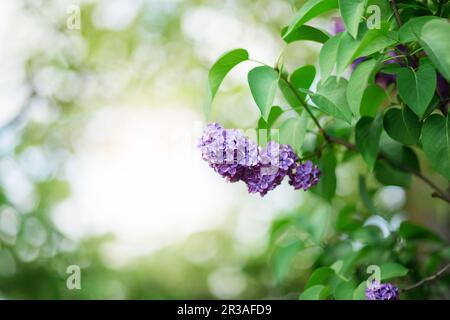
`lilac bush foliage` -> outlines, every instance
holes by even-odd
[[[369,300],[399,300],[399,289],[390,283],[381,283],[374,281],[365,291],[366,299]]]
[[[211,123],[206,128],[200,140],[199,147],[201,151],[203,160],[209,163],[214,170],[230,182],[243,181],[247,186],[249,193],[258,193],[263,196],[280,185],[286,176],[290,178],[289,183],[296,189],[300,189],[307,190],[318,183],[320,175],[320,169],[310,161],[302,163],[290,145],[279,144],[274,141],[270,141],[265,148],[261,148],[245,136],[241,131],[232,129],[224,129],[219,123]]]

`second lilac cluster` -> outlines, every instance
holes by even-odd
[[[261,148],[255,143],[248,139],[241,131],[232,129],[225,129],[220,125],[216,123],[212,123],[207,126],[200,141],[199,147],[202,153],[202,158],[217,172],[231,182],[241,181],[245,182],[250,193],[258,193],[263,196],[281,184],[285,176],[289,176],[289,183],[296,189],[302,189],[306,191],[312,186],[318,183],[320,175],[319,169],[310,161],[301,163],[290,145],[279,144],[273,141],[269,142],[266,148]]]

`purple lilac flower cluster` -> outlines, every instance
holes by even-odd
[[[251,141],[239,130],[225,129],[220,125],[216,123],[207,125],[199,144],[203,160],[209,163],[214,170],[231,182],[241,181],[245,182],[250,193],[259,193],[262,197],[269,191],[275,189],[283,180],[287,175],[289,178],[289,183],[296,189],[300,189],[307,190],[314,185],[318,183],[320,175],[319,169],[310,161],[301,163],[290,145],[279,144],[273,141],[268,143],[266,148],[261,148],[255,143]]]
[[[381,283],[374,281],[370,286],[366,288],[365,293],[366,299],[369,300],[399,300],[399,289],[390,283]]]

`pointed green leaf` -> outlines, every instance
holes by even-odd
[[[322,81],[324,81],[330,76],[333,71],[336,61],[338,48],[340,40],[344,33],[339,33],[339,34],[331,38],[326,42],[324,44],[320,52],[319,59],[320,70]]]
[[[330,290],[329,286],[317,285],[312,287],[311,287],[306,290],[300,295],[299,300],[322,300],[326,299],[329,295],[330,294]]]
[[[292,118],[288,119],[281,125],[280,130],[280,143],[287,144],[291,145],[294,150],[297,154],[301,154],[301,148],[303,144],[306,133],[308,117],[307,113],[303,112],[300,118]]]
[[[355,129],[356,131],[355,137],[357,146],[361,153],[370,170],[373,170],[377,156],[378,152],[380,139],[383,127],[382,126],[382,116],[379,112],[375,118],[366,117],[362,117],[358,122]]]
[[[346,94],[348,103],[351,110],[354,115],[359,116],[360,112],[360,107],[366,87],[367,87],[369,80],[376,65],[376,60],[372,59],[361,62],[356,68],[350,77],[348,85]]]
[[[407,43],[413,41],[417,41],[417,36],[420,35],[422,27],[428,22],[435,19],[440,19],[434,16],[422,16],[420,17],[416,17],[409,20],[400,28],[399,33],[399,41],[403,43]]]
[[[364,13],[364,9],[366,1],[364,0],[339,0],[339,7],[341,15],[347,31],[351,34],[353,38],[356,38],[357,36],[359,24],[361,20]]]
[[[381,276],[381,281],[387,280],[404,276],[408,273],[408,269],[401,265],[397,263],[387,263],[380,266]]]
[[[417,144],[421,133],[422,125],[417,116],[406,106],[401,109],[395,108],[391,108],[385,113],[383,122],[385,130],[390,137],[399,142],[406,145],[410,145]]]
[[[362,100],[360,106],[360,115],[363,116],[375,117],[380,107],[387,98],[388,98],[385,90],[384,90],[379,86],[375,84],[371,84],[365,89]]]
[[[421,140],[423,149],[429,161],[433,168],[445,177],[450,180],[450,125],[449,116],[445,117],[437,114],[434,114],[427,118],[423,126]]]
[[[315,78],[316,74],[316,70],[314,66],[312,65],[306,65],[304,66],[299,68],[295,70],[292,74],[290,78],[290,81],[293,87],[297,89],[309,89],[313,82]],[[299,95],[304,99],[306,98],[306,94],[299,91]]]
[[[288,36],[296,29],[317,16],[334,9],[338,9],[338,0],[309,0],[304,4],[294,17],[292,21],[289,25],[288,29],[284,35],[284,38]]]
[[[210,111],[212,102],[217,92],[220,85],[224,79],[227,74],[238,64],[248,59],[249,57],[248,52],[244,49],[235,49],[224,54],[214,63],[210,70],[208,74],[208,100],[205,106],[204,112],[208,118]]]
[[[283,40],[287,43],[291,43],[297,41],[312,41],[320,43],[324,43],[329,40],[330,36],[326,32],[308,25],[304,25],[291,32],[288,36],[284,37],[288,27],[283,28],[282,32],[282,36]]]
[[[402,68],[399,72],[397,78],[397,84],[400,96],[403,100],[411,109],[416,114],[421,118],[426,111],[434,95],[436,88],[436,73],[432,65],[428,64],[425,64],[420,66],[418,71],[416,72],[410,68]]]
[[[273,68],[266,66],[260,66],[251,70],[248,74],[248,81],[251,92],[256,103],[261,113],[262,118],[266,120],[275,97],[277,85],[278,83],[279,75]]]
[[[436,19],[426,23],[421,30],[419,37],[420,42],[428,56],[436,67],[445,78],[450,82],[450,43],[449,39],[450,31],[450,23],[445,19]]]
[[[388,163],[382,160],[377,160],[375,167],[375,176],[377,180],[381,183],[385,185],[391,185],[400,186],[406,188],[410,187],[411,179],[411,175],[402,171],[400,171],[394,168]]]
[[[305,286],[305,290],[316,285],[321,285],[326,284],[331,277],[335,275],[335,274],[334,270],[329,267],[320,267],[313,272],[309,278]]]
[[[318,107],[322,111],[330,115],[348,122],[349,124],[352,119],[352,114],[348,105],[346,96],[347,84],[347,80],[342,78],[338,80],[336,77],[332,76],[326,79],[324,83],[320,83],[317,88],[317,92],[311,95],[311,99]]]

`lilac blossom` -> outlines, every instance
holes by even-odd
[[[263,196],[280,185],[285,177],[289,176],[295,189],[301,188],[305,191],[317,183],[320,175],[319,169],[309,161],[303,164],[299,163],[299,159],[290,145],[279,144],[274,141],[270,141],[265,148],[261,148],[256,144],[243,135],[242,131],[231,129],[225,129],[220,125],[216,123],[211,123],[206,128],[198,146],[201,151],[203,160],[209,163],[214,170],[230,182],[243,181],[247,186],[249,193],[258,193]]]
[[[371,285],[367,287],[365,291],[365,295],[367,300],[399,300],[399,289],[390,283],[380,283],[376,281],[374,281]]]

